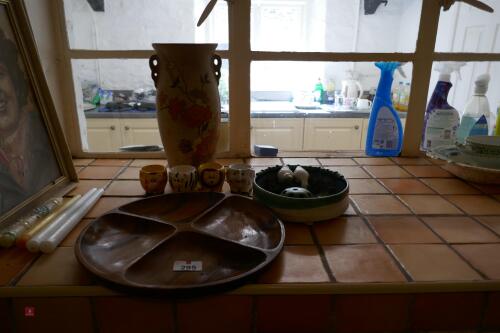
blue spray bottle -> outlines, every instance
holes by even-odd
[[[393,106],[391,99],[391,88],[393,81],[394,70],[398,69],[404,78],[405,76],[400,67],[402,64],[398,62],[378,62],[374,65],[381,70],[381,75],[370,115],[368,129],[365,152],[370,156],[398,156],[401,150],[403,134],[402,125],[399,117]]]

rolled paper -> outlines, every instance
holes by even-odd
[[[77,195],[72,198],[65,202],[64,202],[48,215],[42,219],[36,224],[34,226],[17,237],[16,244],[17,247],[24,248],[26,247],[26,242],[42,229],[51,223],[63,212],[81,198],[81,195]]]
[[[40,246],[40,250],[45,253],[52,253],[56,248],[73,229],[94,205],[102,195],[104,191],[102,188],[92,193],[92,194],[88,199],[78,206],[75,212],[52,234],[46,239],[41,241]]]
[[[28,215],[24,216],[15,222],[10,226],[4,229],[0,235],[0,246],[7,247],[12,246],[18,237],[28,230],[34,227],[42,218],[50,213],[60,206],[62,202],[62,198],[52,198],[44,203],[44,204],[32,210]]]
[[[39,252],[40,248],[40,243],[45,240],[57,230],[67,219],[73,215],[80,205],[91,197],[93,193],[98,190],[96,188],[92,188],[83,196],[71,205],[63,212],[54,219],[53,222],[48,225],[37,233],[26,243],[26,247],[29,251],[34,253]]]

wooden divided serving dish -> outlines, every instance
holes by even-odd
[[[272,261],[281,250],[284,240],[284,226],[268,208],[246,197],[212,192],[198,193],[179,193],[167,194],[135,201],[115,209],[94,220],[82,231],[75,245],[75,252],[78,259],[89,271],[106,280],[123,286],[170,291],[186,290],[217,286],[242,279],[258,271]]]

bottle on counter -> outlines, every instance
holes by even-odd
[[[381,75],[369,119],[365,151],[368,156],[398,156],[401,152],[403,133],[401,121],[398,114],[394,109],[391,99],[391,88],[393,81],[393,73],[397,69],[405,76],[401,69],[399,68],[402,64],[398,62],[378,62],[374,64],[381,70]]]
[[[500,105],[497,109],[496,125],[494,131],[494,135],[499,136],[500,136]]]
[[[316,84],[313,92],[314,96],[314,101],[322,104],[323,102],[324,94],[324,90],[323,85],[321,81],[321,78],[318,78],[318,80]]]
[[[457,134],[457,142],[464,144],[467,137],[473,134],[476,135],[487,135],[493,132],[493,127],[490,118],[490,111],[489,102],[485,94],[487,92],[490,79],[490,74],[485,74],[478,76],[475,82],[475,87],[474,94],[466,105]],[[484,116],[484,121],[481,121],[478,125],[478,121]],[[483,125],[486,120],[486,126]],[[491,127],[491,132],[489,128],[489,127]]]
[[[441,62],[434,69],[440,73],[439,78],[424,115],[424,127],[422,132],[421,149],[425,151],[430,150],[436,147],[444,145],[451,145],[455,143],[456,139],[456,132],[460,122],[460,118],[457,110],[448,103],[447,98],[450,90],[452,86],[451,81],[451,73],[455,72],[459,75],[460,68],[465,65],[465,62]]]
[[[399,81],[398,85],[395,89],[392,94],[392,101],[394,109],[399,110],[399,105],[400,97],[403,87],[403,82],[401,81]]]

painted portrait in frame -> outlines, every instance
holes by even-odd
[[[51,196],[59,195],[70,187],[77,179],[68,148],[62,133],[38,57],[26,12],[22,0],[0,0],[0,226]]]

